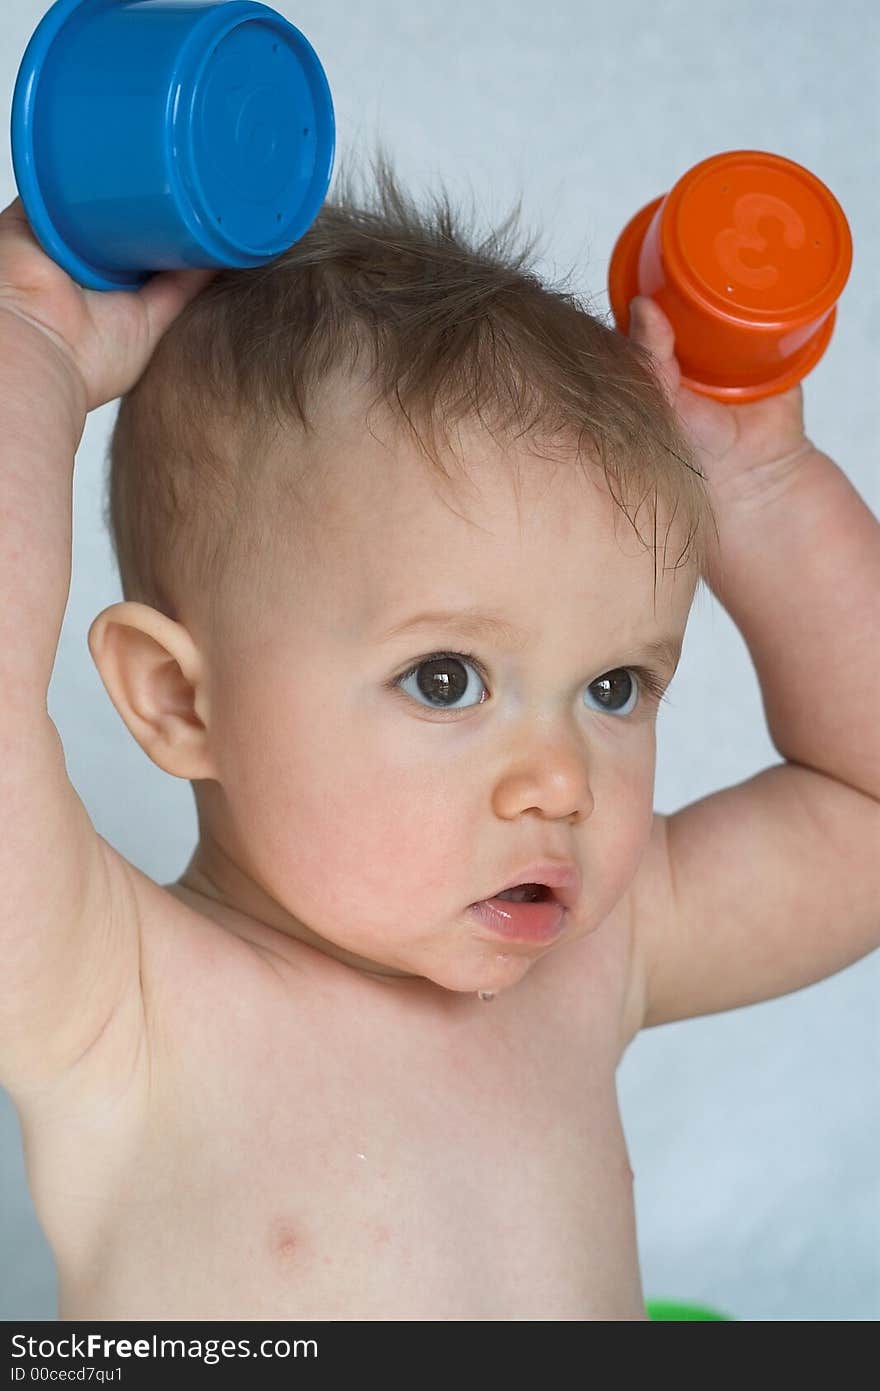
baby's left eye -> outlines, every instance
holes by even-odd
[[[637,704],[639,691],[638,683],[629,668],[621,668],[608,672],[592,683],[587,689],[594,694],[601,710],[620,715],[630,714]]]

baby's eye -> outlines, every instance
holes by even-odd
[[[419,694],[424,696],[432,708],[439,709],[453,708],[462,697],[474,688],[475,683],[469,679],[466,668],[470,667],[477,675],[477,682],[486,690],[474,658],[463,654],[446,654],[439,653],[423,659],[393,682],[417,700]],[[405,684],[415,677],[414,684],[416,688],[407,690]],[[481,704],[483,699],[469,703]]]
[[[600,710],[617,714],[627,715],[631,713],[638,700],[639,689],[637,681],[629,668],[619,668],[604,674],[598,678],[587,688],[589,693],[593,693]]]
[[[467,654],[436,653],[421,660],[393,682],[420,704],[422,696],[430,708],[439,709],[467,708],[484,703],[486,696],[460,704],[469,693],[473,694],[481,687],[486,690],[482,669],[474,657]],[[620,668],[606,673],[592,682],[587,689],[600,712],[626,716],[632,713],[638,703],[640,686],[634,669]],[[658,695],[649,679],[647,683],[649,693]],[[468,673],[469,667],[477,679],[473,681]]]

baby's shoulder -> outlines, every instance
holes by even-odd
[[[176,1134],[186,1125],[196,1097],[202,1106],[221,1103],[224,1084],[246,1068],[241,1043],[256,1016],[266,1018],[277,974],[251,945],[222,928],[176,894],[125,862],[125,886],[117,891],[139,934],[139,960],[134,980],[101,1033],[75,1065],[17,1105],[28,1138],[27,1159],[28,1182],[40,1221],[56,1257],[75,1269],[87,1258],[112,1202],[132,1173],[142,1173],[152,1163],[162,1168],[161,1153],[174,1147]],[[77,1203],[69,1202],[70,1154],[76,1154]]]
[[[273,1009],[273,997],[281,992],[289,1002],[293,982],[289,979],[280,980],[277,963],[259,925],[221,904],[175,883],[161,885],[136,870],[138,902],[143,948],[142,983],[146,1034],[153,1068],[182,1072],[202,1066],[210,1067],[225,1050],[224,1040],[238,1038],[240,1044],[252,1023],[255,1009],[265,1016]]]
[[[188,1036],[195,1040],[203,1035],[207,1021],[229,1020],[257,986],[257,975],[267,981],[271,974],[252,947],[186,902],[175,885],[161,886],[114,851],[107,871],[113,875],[113,915],[136,940],[129,971],[119,986],[116,1002],[100,1032],[70,1065],[15,1101],[24,1121],[33,1121],[40,1133],[52,1132],[57,1122],[83,1124],[91,1113],[112,1108],[113,1126],[135,1130],[144,1117],[147,1103],[165,1062],[179,1063]]]

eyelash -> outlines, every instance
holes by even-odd
[[[401,683],[416,672],[420,666],[428,662],[450,657],[471,664],[480,675],[482,680],[488,685],[488,676],[482,663],[472,653],[445,651],[437,651],[421,657],[387,684],[392,688],[399,688]],[[611,670],[625,670],[635,674],[641,691],[645,692],[650,702],[658,708],[666,699],[666,684],[661,676],[651,669],[639,666],[628,666]],[[435,713],[457,713],[454,709],[446,712],[438,708]]]

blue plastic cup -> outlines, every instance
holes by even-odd
[[[269,6],[240,0],[56,0],[34,32],[21,62],[13,98],[11,129],[12,157],[18,190],[32,228],[43,249],[82,286],[100,290],[139,289],[156,271],[197,267],[257,267],[277,257],[307,231],[320,210],[329,185],[335,149],[335,119],[325,70],[305,36]]]

